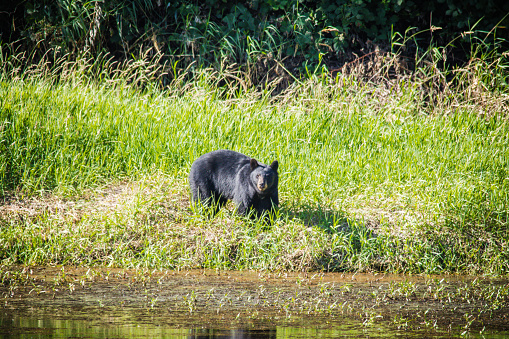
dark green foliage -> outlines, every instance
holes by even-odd
[[[306,63],[319,64],[325,54],[329,60],[342,60],[346,49],[362,49],[369,40],[389,43],[393,36],[393,32],[403,32],[411,26],[421,32],[435,26],[442,30],[431,29],[429,34],[422,34],[424,46],[435,39],[442,44],[472,28],[481,31],[489,31],[498,24],[508,26],[509,2],[493,1],[483,2],[471,0],[406,1],[400,0],[373,1],[367,0],[299,1],[295,0],[238,2],[230,0],[209,0],[202,2],[183,0],[172,1],[164,0],[151,1],[145,0],[113,1],[30,0],[23,2],[16,2],[3,13],[3,19],[14,24],[5,28],[1,38],[3,42],[10,42],[22,36],[26,48],[35,48],[41,55],[51,48],[55,48],[62,53],[78,53],[85,50],[108,52],[126,59],[152,47],[151,52],[158,52],[189,64],[194,61],[203,66],[254,62],[261,57],[281,59],[288,57],[294,58],[305,68]]]

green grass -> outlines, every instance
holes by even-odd
[[[509,273],[508,224],[507,220],[509,189],[509,131],[504,93],[490,97],[489,113],[484,102],[440,97],[440,111],[428,102],[422,84],[406,79],[375,84],[357,81],[356,77],[313,78],[296,85],[275,99],[268,94],[221,87],[213,74],[204,72],[191,83],[175,83],[165,90],[158,90],[149,79],[141,89],[138,80],[129,85],[122,76],[98,81],[81,73],[85,67],[60,75],[21,76],[4,71],[0,79],[0,183],[5,204],[0,211],[0,258],[4,264],[57,264],[184,268],[189,267],[288,270],[385,270],[393,272],[457,272],[503,274]],[[276,159],[280,162],[280,217],[270,228],[238,218],[226,211],[210,221],[189,207],[186,177],[192,162],[204,152],[225,148],[245,153],[267,164]],[[114,182],[119,189],[139,185],[150,188],[125,193],[127,202],[118,201],[100,210],[100,200],[119,196],[103,189]]]

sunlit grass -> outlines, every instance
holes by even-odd
[[[441,115],[428,102],[417,83],[406,80],[377,84],[357,82],[355,77],[313,78],[291,88],[276,99],[267,94],[219,87],[213,75],[205,72],[192,83],[175,84],[163,91],[149,85],[139,88],[120,77],[98,80],[82,75],[78,66],[64,79],[49,75],[33,77],[4,72],[0,81],[0,181],[4,202],[1,218],[0,257],[5,264],[43,264],[55,263],[136,267],[202,267],[232,269],[269,269],[382,270],[420,272],[461,272],[508,273],[509,269],[507,222],[509,182],[509,130],[506,114],[499,110],[505,99],[487,115],[484,104],[448,102]],[[233,149],[265,162],[280,161],[280,217],[271,228],[236,217],[226,210],[211,221],[189,207],[186,177],[192,162],[201,154],[216,149]],[[36,208],[30,216],[10,207],[14,201],[47,200],[48,195],[80,202],[86,194],[118,180],[151,187],[149,194],[142,190],[127,195],[132,201],[114,203],[116,207],[95,211],[93,198],[76,216],[66,214],[67,208]]]

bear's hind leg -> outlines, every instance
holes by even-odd
[[[211,191],[206,187],[203,186],[205,185],[200,185],[195,183],[191,185],[192,201],[193,205],[200,205],[205,208],[210,206],[213,199],[212,195],[213,195]]]
[[[220,195],[221,194],[213,193],[209,201],[209,205],[211,209],[212,215],[213,216],[217,214],[221,208],[225,206],[228,200]]]
[[[199,204],[202,209],[212,216],[218,213],[221,208],[227,203],[227,199],[223,197],[217,193],[211,191],[206,188],[201,187],[197,187],[196,189],[192,191],[192,198],[193,204]]]

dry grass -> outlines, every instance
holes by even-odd
[[[79,197],[64,199],[51,195],[27,198],[11,197],[0,208],[0,222],[23,238],[29,231],[31,237],[40,238],[47,242],[52,242],[51,247],[61,246],[62,257],[46,263],[89,264],[95,262],[116,266],[138,267],[142,265],[151,266],[152,254],[146,252],[168,251],[161,266],[173,268],[220,267],[225,268],[239,264],[252,268],[238,251],[247,244],[242,241],[253,242],[253,247],[273,242],[280,232],[294,232],[295,225],[277,224],[282,228],[277,232],[265,232],[262,225],[246,225],[244,219],[234,216],[231,204],[213,219],[197,214],[190,206],[187,187],[183,181],[160,174],[132,182],[124,182],[93,190],[89,190]],[[294,248],[289,242],[287,250],[275,254],[278,263],[259,262],[259,264],[295,270],[311,269],[315,267],[314,244]],[[317,232],[300,224],[297,237],[307,242],[310,235]],[[86,257],[76,256],[71,248],[76,246],[87,253]],[[114,257],[117,251],[125,258]],[[80,236],[82,243],[73,243]],[[127,256],[131,260],[129,264],[125,262]],[[38,264],[29,260],[26,264]],[[137,256],[149,256],[142,259]],[[282,245],[275,243],[278,248]]]

